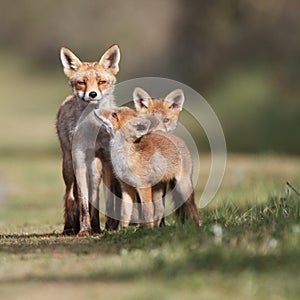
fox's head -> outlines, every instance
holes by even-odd
[[[107,96],[112,95],[115,83],[116,83],[116,77],[115,77],[119,70],[120,52],[118,45],[114,45],[106,51],[98,62],[83,62],[67,48],[61,48],[60,55],[61,61],[64,68],[64,72],[67,77],[75,95],[80,99],[86,102],[92,102],[97,103]]]
[[[159,99],[151,98],[147,92],[141,88],[136,87],[133,93],[133,99],[136,110],[139,114],[146,114],[154,116],[159,122],[155,130],[169,131],[173,131],[176,129],[180,112],[182,111],[184,100],[184,95],[182,89],[177,89],[168,94],[164,99]]]
[[[122,135],[128,142],[133,142],[150,132],[153,125],[156,126],[156,124],[151,118],[143,117],[139,117],[137,113],[133,110],[127,107],[120,107],[112,109],[102,107],[94,111],[96,116],[106,128],[109,133],[113,136],[118,133]]]

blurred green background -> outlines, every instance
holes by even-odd
[[[300,143],[297,133],[300,126],[300,0],[188,0],[154,0],[150,1],[132,0],[85,0],[0,0],[0,249],[0,290],[11,299],[69,298],[75,296],[81,299],[93,298],[101,292],[101,297],[136,299],[152,299],[153,292],[160,299],[199,299],[198,290],[204,295],[203,299],[254,299],[287,299],[286,295],[299,296],[299,272],[296,267],[299,263],[299,220],[294,229],[282,225],[288,220],[275,218],[275,226],[267,219],[257,223],[257,219],[241,226],[236,224],[236,212],[227,210],[226,203],[233,203],[243,208],[265,202],[269,199],[284,200],[287,194],[285,183],[289,180],[299,191],[300,165],[299,159]],[[226,172],[222,185],[209,209],[216,207],[225,224],[232,222],[237,225],[224,227],[224,241],[222,245],[215,244],[210,225],[216,223],[212,218],[198,233],[179,230],[178,240],[165,228],[152,233],[131,231],[85,239],[59,238],[55,235],[49,239],[42,234],[60,233],[63,228],[63,202],[64,186],[61,174],[61,153],[55,130],[56,113],[63,100],[70,92],[59,58],[59,51],[62,46],[68,47],[84,61],[98,60],[106,49],[115,43],[121,47],[121,60],[118,81],[148,76],[165,77],[184,83],[200,93],[210,104],[218,116],[224,131],[229,152]],[[182,121],[199,138],[201,165],[196,195],[198,202],[210,172],[211,160],[203,133],[188,113],[182,113]]]
[[[56,110],[69,91],[59,58],[60,46],[70,47],[82,60],[97,60],[110,45],[117,43],[121,49],[121,70],[118,77],[119,82],[133,78],[147,76],[167,77],[185,83],[200,93],[212,106],[219,118],[224,130],[229,152],[253,152],[300,153],[300,142],[296,133],[300,125],[300,83],[300,2],[296,0],[263,1],[259,0],[186,1],[180,0],[148,1],[126,0],[95,1],[21,0],[9,1],[1,0],[0,37],[0,80],[1,84],[0,137],[0,153],[5,155],[19,152],[38,153],[57,153],[59,149],[54,127]]]

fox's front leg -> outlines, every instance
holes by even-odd
[[[122,194],[121,213],[121,219],[120,221],[121,227],[128,227],[131,218],[133,206],[133,200],[134,202],[136,192],[134,188],[124,183],[121,183],[122,190]]]
[[[108,230],[117,230],[119,225],[120,216],[121,198],[122,197],[121,193],[121,189],[119,181],[116,178],[113,173],[112,166],[110,162],[103,162],[103,185],[105,205],[105,228]]]
[[[146,227],[151,228],[155,227],[154,226],[154,211],[152,199],[152,188],[150,185],[149,187],[137,188],[138,193],[141,201],[142,208],[142,212],[143,220],[145,223]]]
[[[67,235],[77,234],[79,230],[79,217],[78,206],[77,187],[73,169],[72,156],[69,151],[65,150],[63,153],[63,177],[66,187],[64,199],[64,217],[65,221],[63,233]]]
[[[91,189],[89,195],[90,208],[89,210],[91,219],[91,223],[92,233],[100,233],[101,231],[100,227],[99,212],[99,187],[101,180],[102,163],[101,163],[100,159],[95,157],[92,160],[88,165],[89,169],[88,176],[89,174],[89,180],[90,184],[89,189]]]
[[[80,230],[78,234],[78,236],[87,236],[91,234],[91,226],[89,208],[89,197],[88,184],[87,167],[85,161],[86,160],[77,159],[75,163],[75,173],[77,182],[78,190],[79,208]]]
[[[162,184],[162,182],[152,187],[152,197],[154,209],[154,217],[155,227],[157,227],[161,225],[162,222],[164,226],[164,217],[165,203],[164,198],[166,194],[166,190],[167,184],[163,182]]]

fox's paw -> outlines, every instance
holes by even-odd
[[[100,227],[92,227],[92,234],[101,234],[101,230]]]
[[[117,231],[119,226],[119,221],[111,218],[109,217],[108,216],[105,224],[105,229],[109,231]]]
[[[198,215],[197,215],[193,217],[193,219],[196,224],[196,225],[200,227],[202,224],[202,220],[200,216]]]
[[[77,237],[87,237],[91,235],[91,231],[89,230],[81,230],[77,235]]]
[[[66,236],[70,236],[75,235],[75,232],[73,228],[64,228],[63,233],[62,231],[62,235]]]
[[[147,228],[149,228],[153,229],[155,227],[155,223],[153,222],[148,222],[143,225]]]

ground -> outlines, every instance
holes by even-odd
[[[65,298],[88,299],[93,298],[130,299],[298,299],[300,291],[300,272],[298,267],[300,260],[300,199],[294,191],[285,184],[288,180],[297,190],[299,181],[300,158],[274,155],[229,155],[226,172],[223,183],[214,200],[206,207],[200,210],[203,221],[202,228],[195,228],[192,224],[180,225],[170,216],[166,227],[153,230],[133,227],[116,233],[107,232],[87,238],[66,237],[60,236],[63,226],[63,184],[60,172],[60,157],[56,155],[36,155],[27,157],[8,154],[0,159],[1,184],[0,215],[0,288],[2,297],[12,299],[41,299]],[[208,170],[208,156],[204,155],[201,159],[204,174]],[[196,195],[199,200],[201,186]]]

